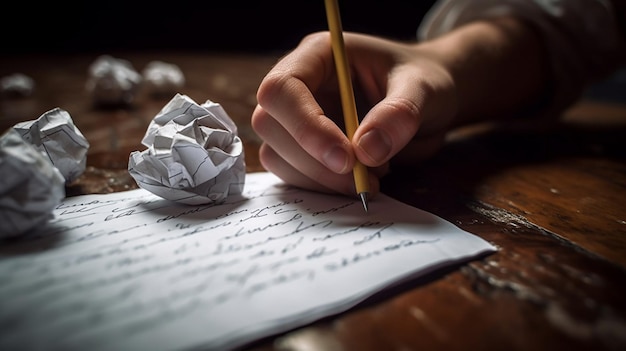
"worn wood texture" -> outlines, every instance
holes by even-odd
[[[434,213],[496,245],[500,250],[495,254],[406,283],[381,293],[347,312],[248,345],[245,349],[262,351],[267,350],[546,350],[626,350],[626,125],[626,106],[584,101],[568,111],[562,121],[546,127],[523,121],[509,126],[485,125],[462,129],[452,134],[443,151],[431,160],[411,169],[395,169],[384,179],[383,190],[402,201]],[[34,119],[56,106],[68,111],[91,145],[85,173],[67,188],[68,195],[116,192],[137,187],[126,169],[130,152],[144,149],[140,142],[150,120],[172,96],[158,98],[141,91],[132,106],[106,109],[94,107],[85,88],[88,66],[97,56],[62,56],[0,57],[0,77],[20,71],[34,78],[37,90],[31,98],[2,98],[0,108],[0,130],[4,131],[18,121]],[[249,119],[256,102],[255,93],[259,82],[278,57],[271,55],[249,55],[202,53],[121,52],[113,55],[128,60],[140,71],[152,59],[178,64],[188,80],[182,92],[200,103],[208,99],[221,103],[237,124],[245,146],[247,171],[262,171],[257,154],[260,141],[250,127]]]

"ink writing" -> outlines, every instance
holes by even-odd
[[[254,338],[280,331],[325,315],[342,311],[397,280],[448,262],[455,262],[494,250],[488,243],[433,215],[405,205],[382,194],[370,203],[369,213],[364,213],[358,199],[314,193],[286,186],[276,177],[268,173],[248,174],[244,193],[216,204],[201,206],[180,205],[160,198],[142,189],[110,194],[68,197],[55,210],[52,219],[27,238],[4,243],[0,247],[0,327],[0,349],[31,349],[74,350],[98,348],[163,350],[204,348],[228,349]]]

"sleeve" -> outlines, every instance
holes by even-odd
[[[562,110],[578,99],[585,88],[592,83],[606,77],[623,63],[623,44],[616,15],[609,0],[441,0],[436,2],[424,18],[418,29],[417,34],[419,40],[432,39],[468,22],[498,16],[515,16],[528,22],[537,29],[548,53],[554,84],[545,112]]]

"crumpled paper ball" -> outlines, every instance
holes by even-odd
[[[51,162],[62,174],[67,184],[71,183],[84,172],[86,165],[86,159],[89,143],[80,131],[75,125],[69,113],[66,111],[57,107],[42,114],[39,118],[35,120],[18,123],[13,127],[25,141],[33,145],[41,152],[48,157]]]
[[[65,197],[65,179],[57,168],[53,166],[49,159],[33,145],[23,139],[16,130],[10,129],[0,137],[0,173],[3,177],[0,186],[0,238],[7,238],[21,235],[33,228],[46,222],[53,217],[52,211],[57,207]]]
[[[10,75],[5,76],[0,79],[0,91],[3,95],[7,96],[16,97],[27,97],[32,95],[34,91],[35,87],[35,83],[33,79],[25,74],[19,73],[15,73]]]
[[[245,179],[245,161],[243,144],[237,133],[237,127],[220,104],[208,100],[200,106],[186,95],[176,94],[152,120],[142,141],[147,149],[140,152],[136,151],[130,153],[128,171],[140,187],[166,199],[185,204],[196,205],[218,202],[233,194],[240,194],[243,190]]]
[[[88,72],[88,78],[86,84],[87,91],[91,94],[93,102],[97,105],[129,105],[133,103],[142,81],[142,76],[135,69],[129,61],[113,57],[109,55],[100,55],[90,66]]]
[[[143,80],[143,85],[151,94],[156,95],[174,94],[180,90],[185,85],[185,78],[183,72],[177,65],[161,61],[150,61],[142,72]]]

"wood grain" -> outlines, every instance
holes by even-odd
[[[626,170],[626,106],[584,100],[567,112],[561,122],[546,127],[527,122],[507,126],[483,125],[456,131],[438,156],[411,169],[394,169],[383,181],[383,191],[400,200],[433,213],[495,244],[500,250],[495,254],[411,281],[381,293],[349,311],[246,346],[247,350],[484,350],[626,350]],[[33,119],[56,106],[68,111],[91,145],[85,173],[67,188],[68,196],[91,193],[107,193],[137,188],[126,169],[130,152],[144,148],[140,143],[148,123],[171,97],[155,97],[141,91],[132,106],[107,109],[94,107],[85,89],[87,67],[97,56],[89,55],[1,57],[0,76],[21,72],[30,76],[37,82],[34,96],[19,99],[2,97],[0,108],[0,130],[5,130],[18,121]],[[278,56],[219,53],[151,52],[120,52],[113,55],[131,61],[138,70],[156,59],[179,65],[188,80],[182,92],[199,102],[209,99],[220,103],[236,122],[245,147],[247,171],[262,171],[257,153],[260,142],[248,123],[256,102],[256,87]]]

